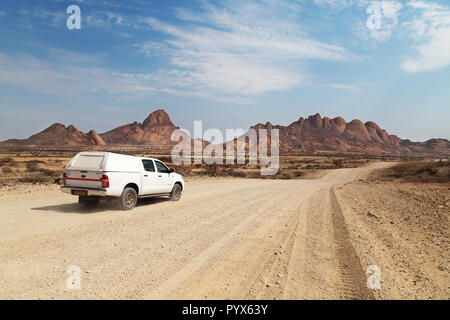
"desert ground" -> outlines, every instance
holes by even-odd
[[[0,299],[360,299],[450,299],[450,291],[448,240],[450,201],[448,183],[423,183],[398,181],[394,178],[384,179],[378,172],[389,169],[394,163],[362,161],[351,168],[325,168],[318,173],[273,179],[255,179],[212,174],[206,177],[189,177],[180,202],[170,202],[163,198],[143,199],[131,213],[118,210],[114,202],[101,202],[99,208],[87,209],[80,206],[75,197],[59,192],[57,185],[37,183],[4,184],[0,189]],[[68,289],[66,283],[69,277],[66,269],[74,265],[81,269],[81,289]],[[370,265],[378,266],[381,271],[381,285],[379,289],[368,289],[366,283],[371,274],[365,272]]]

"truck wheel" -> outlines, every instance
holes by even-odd
[[[181,196],[182,190],[181,186],[179,184],[175,184],[169,197],[170,200],[173,201],[177,201],[179,200]]]
[[[136,190],[130,187],[128,187],[123,190],[119,200],[120,206],[123,210],[129,210],[133,209],[136,205],[137,201],[137,195]]]
[[[89,197],[79,196],[79,204],[81,204],[87,207],[91,207],[90,208],[94,207],[98,205],[100,200],[98,197]]]

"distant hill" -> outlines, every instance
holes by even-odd
[[[175,143],[171,141],[171,135],[174,130],[179,128],[172,123],[168,114],[163,110],[158,110],[153,112],[141,123],[136,122],[124,125],[107,132],[100,135],[103,139],[105,141],[110,144],[130,144],[134,145],[147,144],[153,144],[170,145]]]
[[[261,123],[251,127],[257,131],[261,129],[267,129],[269,133],[272,128],[279,130],[279,139],[280,149],[284,151],[297,150],[311,151],[350,152],[378,154],[384,153],[395,154],[421,153],[428,154],[450,154],[450,142],[445,139],[432,139],[425,142],[412,142],[409,140],[403,140],[394,135],[390,135],[386,130],[382,129],[375,123],[371,121],[364,123],[357,119],[347,122],[342,118],[338,117],[331,119],[327,117],[322,118],[320,114],[312,115],[307,118],[301,118],[287,126],[272,125],[269,121],[265,125]]]
[[[1,142],[2,145],[21,145],[56,146],[69,145],[67,146],[90,145],[104,145],[106,144],[100,136],[93,130],[86,134],[78,130],[72,125],[66,126],[60,123],[56,123],[41,132],[31,136],[27,139],[20,140],[18,139],[12,139]]]
[[[305,118],[301,118],[288,126],[272,125],[269,121],[265,124],[258,123],[250,128],[257,130],[267,129],[270,136],[271,129],[278,129],[280,150],[285,152],[296,151],[314,152],[318,151],[329,152],[343,152],[381,154],[413,154],[450,155],[450,142],[445,139],[432,139],[425,142],[411,142],[390,134],[371,121],[364,123],[356,119],[349,122],[340,117],[332,119],[315,114]],[[160,109],[151,113],[142,123],[135,122],[121,126],[107,132],[99,134],[93,130],[87,133],[81,132],[72,125],[67,126],[57,123],[42,131],[24,140],[12,139],[0,142],[0,146],[24,146],[28,145],[41,146],[90,146],[113,145],[164,145],[168,146],[176,144],[170,139],[173,131],[179,128],[173,124],[169,116],[164,110]]]

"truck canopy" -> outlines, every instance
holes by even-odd
[[[142,165],[139,158],[133,156],[107,152],[80,152],[69,162],[65,169],[68,170],[93,171],[114,172],[141,172]]]

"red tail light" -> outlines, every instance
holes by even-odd
[[[67,175],[65,171],[63,174],[63,180],[62,183],[64,187],[66,185],[66,181]]]
[[[101,181],[102,183],[102,188],[109,188],[110,186],[109,181],[109,177],[106,175],[102,175]]]

